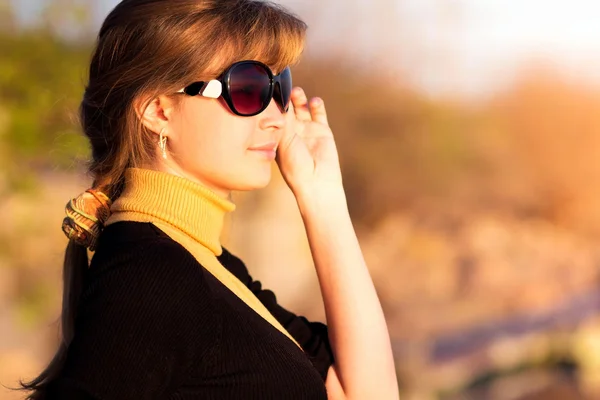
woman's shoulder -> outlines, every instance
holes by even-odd
[[[139,279],[142,275],[146,279],[167,279],[179,282],[192,278],[201,278],[200,269],[195,258],[179,244],[151,223],[123,221],[108,225],[102,232],[99,238],[97,247],[90,264],[88,276],[91,281],[96,280],[108,275],[117,275],[121,279]]]
[[[208,309],[214,306],[212,293],[209,289],[206,277],[195,258],[180,245],[148,223],[126,222],[119,222],[105,228],[99,239],[98,246],[85,276],[85,286],[82,296],[82,310],[106,309],[107,304],[120,304],[117,308],[129,316],[140,312],[148,313],[151,308],[150,316],[155,317],[175,312],[183,308],[197,313],[199,304]],[[117,310],[113,310],[108,314],[114,314]]]
[[[98,246],[86,275],[87,283],[77,308],[76,331],[62,375],[90,393],[98,393],[97,398],[151,398],[170,389],[171,382],[184,376],[195,360],[211,360],[220,340],[222,317],[207,285],[205,277],[194,258],[187,252],[179,250],[178,244],[154,230],[152,224],[120,222],[105,228],[99,239]],[[75,394],[70,390],[56,390],[63,399]],[[107,385],[107,382],[125,382],[124,386]]]
[[[138,243],[150,241],[158,241],[162,240],[168,243],[169,236],[167,235],[150,222],[120,221],[111,224],[104,228],[98,239],[97,251],[103,251],[102,247],[106,247],[110,248],[114,247],[127,246],[129,247]]]
[[[150,247],[160,250],[153,252],[158,252],[165,258],[169,258],[178,254],[183,254],[187,253],[183,247],[150,222],[119,221],[108,226],[102,231],[99,237],[97,247],[92,260],[103,260],[108,257],[123,256],[124,254],[137,252]]]

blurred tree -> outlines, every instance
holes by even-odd
[[[75,123],[78,104],[80,100],[85,79],[86,64],[90,53],[90,45],[70,42],[58,38],[56,33],[47,26],[30,30],[0,31],[0,115],[4,115],[4,131],[2,139],[5,149],[1,167],[4,182],[9,185],[1,189],[8,190],[27,181],[24,177],[40,168],[54,168],[72,165],[74,155],[81,156],[87,152],[83,138],[79,133]]]

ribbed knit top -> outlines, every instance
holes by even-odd
[[[221,247],[218,240],[225,213],[233,209],[233,205],[204,188],[180,178],[153,171],[129,170],[124,193],[113,205],[113,216],[99,238],[97,248],[85,277],[85,284],[77,310],[74,339],[70,344],[61,374],[50,386],[47,399],[113,400],[128,399],[326,399],[325,379],[329,368],[334,362],[326,326],[289,312],[278,304],[275,295],[250,276],[243,262]],[[231,277],[237,291],[242,286],[248,292],[241,297],[200,261],[211,260]],[[129,221],[123,215],[149,215],[153,220]],[[260,306],[266,310],[265,316],[259,312]],[[287,263],[281,259],[281,269]],[[179,203],[184,197],[187,205]]]

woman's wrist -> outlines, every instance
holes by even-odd
[[[322,185],[315,185],[308,187],[304,187],[293,191],[295,197],[300,211],[303,217],[314,214],[319,215],[343,211],[347,211],[347,199],[342,184],[334,183]]]

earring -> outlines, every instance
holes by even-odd
[[[159,136],[160,136],[158,144],[160,149],[161,149],[162,155],[162,156],[165,160],[167,158],[166,149],[167,136],[163,136],[163,133],[165,129],[164,127],[160,132]]]

